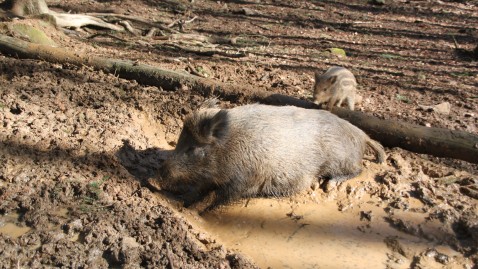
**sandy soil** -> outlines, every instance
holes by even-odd
[[[386,150],[389,157],[383,166],[364,159],[365,173],[328,192],[317,188],[289,198],[263,198],[240,202],[200,216],[194,209],[185,209],[174,195],[152,189],[147,181],[153,177],[168,151],[174,147],[184,116],[194,110],[204,99],[186,87],[171,91],[143,85],[84,67],[55,64],[0,55],[0,268],[28,267],[226,268],[432,268],[475,268],[478,261],[478,166],[465,162],[411,153],[397,148]],[[216,80],[286,94],[304,99],[310,98],[314,71],[322,71],[332,64],[346,66],[356,74],[363,103],[359,109],[375,116],[423,125],[478,133],[478,68],[471,52],[477,44],[478,7],[475,1],[387,1],[385,5],[374,5],[361,1],[164,1],[47,1],[52,9],[75,12],[117,12],[167,24],[179,19],[199,18],[184,27],[186,32],[237,38],[239,43],[215,45],[134,37],[127,33],[115,34],[123,40],[105,36],[86,39],[99,29],[65,34],[51,28],[46,32],[59,46],[95,55],[130,60],[183,72],[190,66],[203,75]],[[181,50],[171,45],[245,54],[238,58],[221,55],[207,56]],[[451,110],[439,112],[420,108],[444,103],[450,103]],[[332,55],[330,48],[344,48],[347,57]],[[224,108],[243,104],[242,99],[220,103]],[[132,22],[133,26],[147,33],[146,25]],[[455,50],[454,38],[461,49]]]

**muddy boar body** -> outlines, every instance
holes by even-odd
[[[356,101],[356,91],[357,83],[354,75],[346,68],[334,66],[330,68],[323,74],[315,73],[315,81],[313,99],[314,97],[314,103],[319,104],[327,103],[327,109],[331,110],[334,105],[341,106],[344,101],[346,102],[347,106],[350,110],[354,110]]]
[[[170,158],[164,163],[161,175],[161,184],[164,189],[183,191],[205,192],[216,189],[215,206],[243,197],[262,196],[280,196],[293,194],[308,187],[320,177],[326,177],[336,181],[343,181],[360,173],[362,169],[361,163],[367,143],[376,151],[380,162],[384,159],[383,148],[376,142],[372,140],[361,130],[349,123],[326,111],[318,110],[310,110],[294,107],[278,107],[257,104],[238,107],[226,110],[212,109],[201,109],[186,119],[176,149]]]

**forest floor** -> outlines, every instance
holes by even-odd
[[[193,209],[184,208],[175,196],[149,187],[164,156],[164,151],[173,149],[185,117],[206,99],[186,86],[173,90],[144,85],[90,68],[12,57],[0,54],[0,268],[59,267],[105,268],[123,266],[127,268],[334,268],[478,268],[478,166],[467,162],[412,153],[398,148],[387,148],[388,161],[380,165],[366,159],[361,175],[328,192],[318,188],[291,197],[250,199],[201,215]],[[218,81],[311,100],[314,71],[322,72],[332,65],[346,66],[356,75],[363,100],[358,110],[383,119],[392,119],[430,127],[440,127],[478,134],[478,64],[472,52],[477,43],[478,5],[477,1],[387,1],[382,5],[361,1],[287,1],[275,0],[221,1],[198,0],[194,1],[103,1],[69,0],[47,2],[52,10],[76,13],[118,13],[168,25],[179,20],[194,20],[183,25],[183,32],[232,39],[236,42],[215,44],[179,38],[145,37],[150,26],[130,19],[138,34],[109,32],[97,29],[63,32],[36,20],[13,20],[4,17],[0,32],[22,38],[11,31],[11,24],[26,24],[41,28],[59,47],[86,54],[133,61],[185,73],[191,72]],[[219,102],[222,107],[242,106],[246,102],[240,98]],[[337,48],[345,51],[346,57],[337,52]]]

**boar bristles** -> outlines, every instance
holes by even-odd
[[[205,109],[218,108],[218,105],[219,99],[215,97],[207,99],[199,106],[199,109]]]

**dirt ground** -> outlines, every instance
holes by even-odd
[[[21,59],[0,54],[0,268],[37,268],[46,267],[101,268],[112,267],[141,268],[413,268],[478,268],[478,166],[467,162],[412,153],[396,148],[387,148],[388,160],[383,166],[364,159],[365,173],[329,192],[317,188],[288,198],[262,198],[243,201],[203,215],[184,207],[173,195],[151,188],[148,182],[155,174],[167,151],[173,149],[185,116],[196,108],[205,98],[186,86],[170,91],[127,80],[88,67]],[[184,32],[238,39],[236,44],[208,44],[195,41],[140,37],[150,28],[133,20],[131,24],[143,32],[136,37],[126,32],[91,37],[104,31],[96,29],[68,32],[47,28],[46,34],[60,47],[103,57],[125,59],[181,72],[194,72],[215,80],[285,94],[303,99],[311,98],[314,71],[323,71],[332,65],[346,66],[356,75],[363,101],[358,110],[378,117],[478,134],[478,65],[473,50],[478,43],[478,1],[386,1],[383,5],[360,1],[281,1],[277,0],[223,1],[95,1],[46,1],[52,10],[76,13],[111,12],[130,15],[167,25],[179,19],[198,18],[184,25]],[[335,243],[343,247],[306,256],[318,244]],[[223,107],[242,105],[244,100],[220,101]],[[254,227],[238,237],[233,233],[244,228],[240,225]],[[337,55],[332,48],[344,49],[346,56]],[[444,110],[428,108],[446,102]],[[215,51],[214,56],[198,51]],[[22,23],[4,18],[7,23]],[[40,25],[32,19],[27,24]]]

